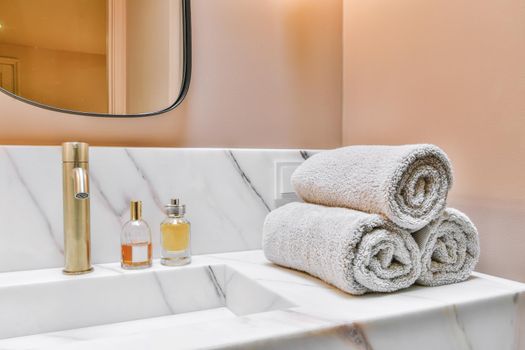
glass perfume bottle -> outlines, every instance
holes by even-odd
[[[152,266],[152,242],[150,229],[147,223],[142,218],[142,201],[131,201],[130,209],[131,219],[123,227],[121,235],[121,266],[125,269],[140,269],[147,268]]]
[[[172,199],[170,204],[165,205],[167,216],[161,224],[160,228],[161,232],[161,264],[169,266],[178,266],[188,264],[191,262],[191,241],[190,222],[184,218],[185,212],[185,205],[180,204],[179,199]]]

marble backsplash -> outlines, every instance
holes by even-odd
[[[93,263],[116,262],[120,257],[120,237],[121,225],[129,219],[129,200],[134,199],[142,200],[144,216],[152,231],[155,258],[159,256],[159,225],[165,215],[163,206],[173,197],[179,197],[187,206],[187,217],[192,223],[192,254],[214,253],[256,249],[261,248],[261,227],[266,214],[275,207],[274,188],[275,162],[300,162],[308,157],[309,152],[296,150],[203,149],[122,148],[90,147],[91,220],[92,256]],[[57,267],[63,266],[63,234],[61,147],[15,146],[0,147],[0,272]]]

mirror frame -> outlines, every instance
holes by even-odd
[[[94,113],[71,110],[63,109],[51,106],[34,101],[12,93],[4,89],[0,88],[1,92],[18,100],[37,107],[52,111],[74,115],[93,117],[110,118],[137,118],[155,116],[171,111],[181,104],[188,92],[190,84],[192,68],[192,51],[191,20],[191,13],[190,0],[182,0],[182,47],[183,51],[182,64],[182,77],[181,90],[174,103],[170,106],[164,109],[155,112],[132,114],[116,114]]]

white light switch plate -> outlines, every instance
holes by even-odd
[[[274,180],[274,196],[275,206],[278,207],[290,202],[297,201],[301,201],[296,194],[291,183],[291,177],[293,173],[302,163],[297,161],[295,162],[286,161],[288,162],[282,162],[276,161],[274,167],[275,171]]]

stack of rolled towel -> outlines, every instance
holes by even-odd
[[[352,146],[319,153],[306,160],[293,174],[292,183],[296,192],[306,203],[293,202],[268,213],[263,230],[263,249],[267,259],[279,265],[306,272],[323,280],[346,292],[356,295],[372,292],[390,292],[409,287],[415,283],[428,286],[436,286],[464,281],[469,277],[479,259],[479,243],[477,230],[467,216],[457,210],[446,207],[447,195],[453,182],[450,161],[442,150],[432,145],[405,145],[401,146]]]

